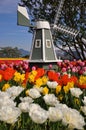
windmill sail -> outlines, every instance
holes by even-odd
[[[57,30],[59,30],[57,31],[65,34],[73,36],[71,37],[76,37],[79,33],[79,31],[69,27],[59,24],[57,25],[59,26],[55,25],[54,24],[54,29]]]
[[[63,5],[65,0],[61,0],[59,4],[59,6],[57,10],[57,12],[55,16],[55,19],[54,24],[55,26],[58,22],[62,9]]]
[[[17,13],[17,24],[23,26],[30,26],[30,21],[27,10],[25,6],[19,4],[18,6]]]

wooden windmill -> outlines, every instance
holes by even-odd
[[[40,66],[38,67],[43,67],[48,68],[48,65],[51,64],[53,65],[53,69],[55,68],[57,61],[61,61],[57,58],[55,51],[53,42],[51,30],[49,22],[45,20],[38,20],[36,21],[34,26],[33,27],[30,23],[30,20],[28,16],[28,13],[26,7],[19,4],[18,7],[18,12],[17,10],[18,18],[17,16],[18,20],[18,22],[17,20],[18,25],[26,26],[30,27],[30,26],[34,28],[34,33],[32,42],[32,46],[30,56],[29,62],[30,62],[31,67],[35,65]],[[65,0],[61,0],[59,4],[59,5],[55,18],[53,26],[53,30],[55,30],[65,34],[70,35],[74,37],[76,37],[79,33],[80,32],[76,30],[69,27],[64,26],[60,24],[58,24],[58,22],[61,12],[63,5]]]

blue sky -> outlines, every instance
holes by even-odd
[[[18,47],[19,49],[21,48],[26,50],[30,50],[31,46],[32,38],[32,34],[30,33],[28,33],[29,28],[28,27],[18,26],[17,23],[17,6],[20,1],[21,0],[0,0],[0,47],[8,47],[6,46],[14,47]]]

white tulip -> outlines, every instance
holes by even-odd
[[[40,108],[40,105],[33,103],[31,104],[30,105],[30,109],[29,107],[30,112]]]
[[[31,105],[27,102],[21,102],[18,106],[22,112],[28,112],[29,111],[29,107]]]
[[[11,98],[14,100],[24,89],[24,88],[20,86],[13,86],[9,88],[5,91],[11,96]]]
[[[75,128],[79,130],[82,130],[84,125],[85,125],[84,116],[83,118],[81,114],[80,116],[80,114],[77,110],[69,108],[66,110],[67,109],[64,110],[63,108],[63,116],[62,121],[63,125],[68,125],[69,130],[70,129],[74,129]]]
[[[60,121],[62,119],[63,115],[61,110],[55,107],[50,107],[48,111],[49,113],[49,120],[53,122]]]
[[[0,109],[0,120],[5,122],[9,124],[12,124],[16,122],[21,113],[20,109],[16,107],[4,106]]]
[[[86,106],[86,96],[84,96],[84,100],[82,100],[85,106]]]
[[[81,110],[84,114],[85,116],[86,114],[86,106],[81,106]]]
[[[54,106],[60,101],[58,101],[56,96],[53,94],[46,94],[43,98],[46,104],[49,105]]]
[[[79,96],[83,93],[80,88],[70,88],[70,91],[72,95],[78,98],[79,98]]]
[[[16,106],[16,103],[11,99],[10,98],[9,94],[6,92],[1,92],[0,90],[0,108],[4,106]]]
[[[36,104],[32,104],[29,111],[29,116],[31,117],[32,121],[38,124],[42,124],[42,123],[46,122],[46,121],[48,118],[48,112],[40,107],[38,104],[36,107]]]
[[[29,104],[33,102],[33,99],[32,98],[27,96],[27,97],[22,98],[24,97],[20,97],[20,100],[23,102],[28,102]]]
[[[34,100],[30,97],[23,97],[25,98],[20,97],[21,103],[17,106],[20,108],[22,112],[28,112],[29,110],[30,105],[33,101]]]
[[[33,98],[34,99],[39,98],[41,95],[39,91],[35,88],[33,88],[29,90],[29,96]]]
[[[43,90],[43,87],[40,87],[36,85],[33,86],[33,88],[37,89],[41,94]]]
[[[4,98],[2,99],[6,100],[10,98],[10,95],[6,92],[4,92],[0,91],[0,99]]]
[[[4,100],[3,98],[1,99],[0,100],[0,108],[4,106],[16,106],[16,101],[15,103],[12,99]]]
[[[55,81],[47,81],[47,84],[49,88],[55,89],[57,87],[58,83]]]

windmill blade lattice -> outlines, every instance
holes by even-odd
[[[57,30],[62,33],[69,35],[73,37],[76,37],[79,33],[79,31],[69,27],[59,24],[57,25],[59,26],[56,25],[55,24],[53,29]]]
[[[55,26],[58,22],[62,9],[63,5],[65,0],[61,0],[59,4],[59,6],[57,12],[55,16],[54,24]]]

